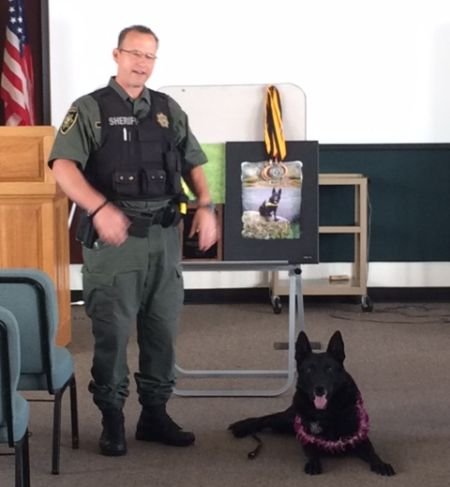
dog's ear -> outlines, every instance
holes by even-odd
[[[301,331],[298,336],[296,343],[295,352],[295,358],[298,366],[308,355],[312,353],[312,348],[308,338],[305,332]]]
[[[340,331],[336,331],[330,339],[327,349],[327,353],[333,356],[334,359],[341,363],[343,363],[345,359],[344,343]]]

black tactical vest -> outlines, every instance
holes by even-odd
[[[134,116],[129,102],[124,101],[113,88],[105,87],[90,94],[98,102],[101,116],[101,147],[91,155],[86,165],[85,174],[86,178],[93,186],[110,200],[156,200],[168,197],[176,197],[181,194],[181,158],[177,149],[166,95],[151,90],[151,108],[149,114],[142,119],[138,119]]]

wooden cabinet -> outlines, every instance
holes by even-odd
[[[0,267],[13,267],[38,268],[47,273],[53,280],[57,291],[60,322],[57,337],[57,344],[64,345],[70,342],[71,336],[70,292],[69,275],[68,200],[56,184],[51,172],[47,165],[47,161],[54,138],[54,128],[49,126],[33,126],[29,127],[0,127]]]
[[[217,242],[208,250],[204,252],[198,250],[198,238],[195,234],[194,237],[189,237],[193,218],[196,211],[196,207],[195,203],[189,203],[188,211],[181,224],[182,244],[182,261],[198,261],[222,261],[223,257],[223,204],[217,204],[215,210],[219,233]]]

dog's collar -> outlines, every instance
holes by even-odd
[[[305,446],[308,445],[313,445],[327,452],[334,453],[342,452],[350,448],[355,446],[368,438],[369,428],[369,418],[364,406],[361,396],[359,396],[356,403],[358,418],[358,430],[352,436],[333,441],[323,439],[307,432],[303,424],[300,416],[296,415],[294,423],[294,427],[297,439]]]

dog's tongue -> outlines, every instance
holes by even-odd
[[[325,395],[321,395],[323,396],[315,396],[314,399],[314,404],[316,408],[322,410],[326,408],[327,404],[327,399]]]

